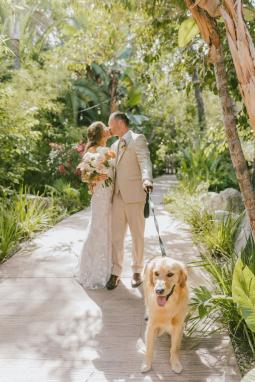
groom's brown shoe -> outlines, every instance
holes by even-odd
[[[117,287],[120,280],[120,277],[112,274],[106,285],[106,287],[108,290],[112,290],[116,288]]]
[[[134,273],[131,281],[131,285],[134,289],[135,288],[142,284],[143,281],[140,273]]]

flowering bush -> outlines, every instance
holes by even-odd
[[[49,170],[54,178],[62,176],[67,180],[75,183],[80,182],[80,172],[77,168],[77,166],[80,161],[85,149],[85,144],[82,142],[73,145],[67,144],[68,145],[51,142],[50,145],[51,149],[47,163]]]

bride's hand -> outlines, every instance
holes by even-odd
[[[98,181],[96,182],[104,181],[109,177],[105,174],[100,174],[101,175],[98,175],[96,180]]]
[[[97,176],[91,184],[90,182],[89,188],[90,192],[94,193],[93,192],[95,186],[96,188],[96,186],[100,181],[104,181],[108,179],[108,176],[105,174],[101,174]]]

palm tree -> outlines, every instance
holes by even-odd
[[[23,0],[12,0],[12,1],[0,4],[0,34],[7,36],[8,40],[9,46],[14,56],[13,67],[15,69],[19,69],[21,65],[22,55],[31,54],[35,48],[39,48],[45,39],[52,27],[56,25],[52,18],[52,14],[47,7],[43,8],[39,0],[31,2]]]

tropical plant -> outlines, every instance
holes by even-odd
[[[242,261],[242,259],[238,259],[235,265],[233,275],[232,288],[232,292],[233,300],[236,304],[249,329],[254,333],[254,344],[255,342],[255,275],[252,271],[249,266],[245,265]],[[254,270],[255,261],[253,256],[253,268]],[[254,350],[255,353],[255,347]]]
[[[179,177],[182,183],[186,185],[190,190],[194,189],[202,182],[207,182],[209,185],[209,190],[220,191],[228,187],[237,187],[237,184],[234,172],[229,159],[225,153],[219,154],[215,151],[210,151],[206,153],[207,146],[201,142],[197,142],[193,147],[186,147],[180,156],[180,172]]]
[[[254,293],[254,288],[250,289],[252,278],[248,270],[243,274],[242,266],[235,252],[229,253],[227,256],[218,258],[214,256],[207,249],[202,249],[200,253],[202,261],[193,263],[190,266],[203,266],[211,277],[213,285],[210,289],[204,286],[201,286],[193,290],[194,295],[191,300],[191,309],[189,318],[187,321],[187,329],[189,333],[197,331],[207,334],[227,328],[234,342],[245,352],[250,359],[254,359],[255,353],[254,316],[254,302],[252,299],[252,293]],[[247,366],[241,364],[242,368],[247,368]],[[246,345],[246,350],[243,349],[245,343]],[[249,253],[250,257],[255,253]]]

